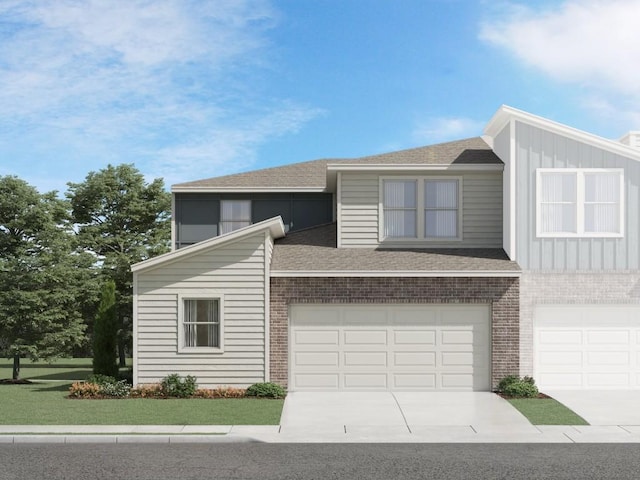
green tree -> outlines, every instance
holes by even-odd
[[[93,262],[88,255],[74,250],[73,237],[68,219],[68,204],[56,197],[55,192],[41,194],[33,187],[22,180],[12,176],[0,177],[0,351],[9,358],[13,358],[13,379],[20,379],[20,359],[25,357],[33,360],[54,358],[67,354],[82,341],[84,328],[81,314],[77,306],[80,288]]]
[[[124,366],[126,346],[130,345],[132,334],[132,277],[130,265],[168,251],[170,246],[170,217],[171,195],[165,191],[163,179],[156,179],[146,184],[143,175],[132,165],[125,164],[117,166],[110,165],[97,172],[90,172],[82,183],[69,183],[67,195],[71,203],[73,220],[78,229],[78,238],[81,245],[95,254],[101,263],[104,276],[113,280],[116,286],[116,306],[118,329],[118,348],[120,365]]]
[[[93,338],[93,373],[106,375],[116,377],[118,374],[118,364],[116,363],[117,345],[117,329],[116,303],[115,282],[112,280],[107,280],[102,289],[101,300],[96,317],[94,325]]]

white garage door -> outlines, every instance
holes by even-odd
[[[572,389],[640,388],[640,305],[545,305],[536,307],[534,311],[534,376],[541,388]]]
[[[290,309],[290,390],[490,390],[490,361],[489,307],[485,305],[436,306],[386,305],[350,305],[346,306],[310,305],[292,305]]]

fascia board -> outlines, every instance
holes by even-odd
[[[138,263],[131,266],[132,272],[140,272],[163,265],[193,256],[203,251],[240,240],[245,237],[265,231],[269,231],[270,235],[275,239],[285,237],[285,228],[281,217],[277,216],[263,221],[198,243],[193,245],[169,252],[147,260]]]
[[[298,187],[294,186],[290,187],[218,187],[196,186],[189,187],[173,186],[171,190],[172,193],[322,193],[327,191],[327,188],[323,187]]]
[[[504,167],[502,164],[411,164],[329,164],[326,169],[331,172],[344,171],[435,171],[502,171]]]
[[[583,143],[638,161],[640,161],[640,151],[633,147],[625,145],[614,140],[607,139],[572,127],[507,106],[503,105],[499,109],[489,122],[485,128],[484,133],[493,137],[497,135],[507,123],[511,119],[522,122]]]
[[[454,271],[450,270],[444,271],[344,271],[287,271],[279,270],[277,271],[271,270],[271,277],[510,277],[517,278],[521,276],[521,271]]]

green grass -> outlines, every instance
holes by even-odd
[[[2,410],[0,417],[0,424],[9,425],[34,424],[47,425],[84,425],[89,424],[106,425],[274,425],[279,423],[284,400],[232,399],[166,399],[72,400],[66,398],[70,382],[49,382],[29,385],[0,385],[0,403]]]
[[[57,381],[70,380],[83,380],[92,374],[92,358],[63,358],[54,360],[50,363],[42,361],[35,363],[27,359],[21,359],[20,377],[25,379],[34,380],[53,380]],[[0,379],[11,378],[12,372],[13,360],[0,360]],[[127,364],[131,365],[131,359],[127,359]]]
[[[528,419],[533,425],[588,425],[588,423],[581,417],[556,400],[551,398],[524,398],[520,399],[509,399],[508,401]]]

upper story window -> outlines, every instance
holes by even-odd
[[[243,227],[251,225],[251,200],[222,200],[220,203],[220,223],[219,234],[223,234],[228,233]]]
[[[388,178],[382,179],[382,223],[382,239],[455,240],[460,240],[460,190],[461,179],[446,177],[418,177],[416,178]]]
[[[194,298],[179,295],[179,348],[179,352],[202,351],[221,352],[223,347],[223,300],[222,295],[210,295]]]
[[[623,191],[623,169],[537,169],[537,237],[621,237],[623,233],[624,216]]]

